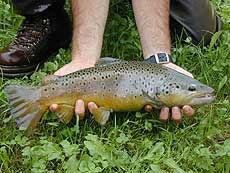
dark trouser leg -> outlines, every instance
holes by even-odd
[[[202,41],[204,41],[205,46],[206,45],[210,42],[211,37],[213,34],[221,29],[221,23],[219,18],[216,14],[214,10],[209,1],[210,0],[171,0],[171,9],[170,13],[171,17],[171,26],[170,26],[174,36],[180,36],[183,29],[187,32],[188,35],[192,37],[193,43],[197,44]]]
[[[65,1],[66,0],[12,0],[14,6],[18,13],[24,16],[31,15],[41,12],[42,12],[49,8],[56,9],[58,9],[63,8]]]

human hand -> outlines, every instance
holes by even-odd
[[[96,62],[92,61],[76,60],[77,61],[72,61],[69,63],[65,65],[54,73],[54,75],[61,76],[63,76],[74,72],[79,70],[87,68],[94,67],[94,66]]]
[[[171,119],[178,124],[181,123],[182,119],[182,115],[188,115],[186,116],[191,117],[194,113],[195,112],[193,108],[190,106],[186,105],[184,106],[180,109],[179,107],[173,107],[171,110]],[[160,120],[165,122],[169,120],[170,118],[170,109],[167,107],[163,107],[161,110],[159,117]],[[144,109],[146,110],[144,111],[151,112],[153,109],[154,108],[150,105],[145,105]]]
[[[177,123],[181,123],[182,118],[182,114],[186,115],[190,117],[194,114],[195,110],[190,106],[186,105],[181,108],[181,109],[178,107],[172,107],[171,112],[171,119]],[[193,75],[187,71],[180,67],[172,63],[163,64],[163,66],[165,66],[169,68],[171,68],[177,71],[193,78]],[[167,107],[163,107],[161,110],[159,118],[160,118],[160,120],[165,122],[169,120],[170,118],[170,109]],[[151,112],[153,109],[154,108],[150,105],[146,105],[144,109],[148,112]]]

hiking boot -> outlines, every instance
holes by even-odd
[[[20,27],[16,37],[10,45],[4,49],[0,51],[0,69],[5,77],[19,77],[32,74],[48,57],[58,52],[59,48],[68,48],[69,44],[71,40],[72,30],[70,22],[68,15],[64,10],[64,9],[56,11],[48,9],[42,13],[26,17]]]

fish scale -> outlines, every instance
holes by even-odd
[[[103,125],[108,121],[109,116],[112,111],[138,111],[148,104],[156,108],[188,105],[198,105],[211,102],[214,98],[212,94],[213,89],[192,78],[159,64],[151,64],[146,62],[134,61],[129,62],[125,61],[119,61],[107,58],[100,60],[104,63],[98,63],[95,67],[84,69],[62,77],[53,76],[45,82],[43,86],[39,87],[25,88],[27,87],[12,85],[6,86],[4,90],[10,99],[9,102],[11,109],[12,116],[16,119],[19,126],[24,128],[35,127],[42,116],[49,108],[50,104],[58,104],[59,108],[57,111],[61,120],[67,124],[72,118],[74,114],[74,106],[77,99],[82,99],[86,105],[93,100],[99,107],[91,112],[97,122]]]

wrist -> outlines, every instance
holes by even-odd
[[[159,53],[158,53],[148,56],[149,57],[145,57],[144,61],[152,63],[161,64],[165,64],[172,63],[173,61],[172,56],[170,54],[163,52]]]
[[[77,65],[82,65],[91,67],[95,65],[96,61],[91,59],[75,59],[77,60],[72,60],[70,63]]]

